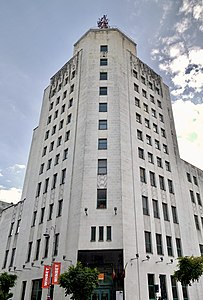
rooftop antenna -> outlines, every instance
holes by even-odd
[[[108,21],[109,23],[108,17],[107,19],[107,15],[103,15],[101,18],[100,17],[97,23],[97,24],[100,29],[109,28]]]

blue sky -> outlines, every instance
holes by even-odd
[[[153,69],[163,77],[165,83],[169,85],[171,91],[174,114],[181,156],[182,158],[203,169],[202,155],[203,151],[203,101],[202,97],[203,85],[203,5],[201,0],[105,0],[101,1],[91,0],[82,1],[62,0],[10,0],[0,2],[0,102],[1,106],[0,113],[0,200],[17,202],[20,196],[33,130],[38,124],[39,116],[44,89],[49,83],[49,78],[72,57],[73,45],[89,28],[97,26],[97,19],[107,13],[111,25],[119,28],[134,40],[138,45],[138,56]]]

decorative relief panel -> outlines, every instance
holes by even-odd
[[[103,188],[107,188],[107,175],[98,175],[97,178],[97,188],[102,189]]]

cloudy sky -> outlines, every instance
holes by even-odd
[[[0,142],[0,200],[16,202],[20,197],[33,130],[38,123],[43,91],[49,83],[49,78],[71,58],[74,43],[91,27],[96,27],[98,18],[107,13],[111,26],[117,26],[138,44],[138,56],[153,69],[162,76],[165,82],[170,88],[177,133],[181,157],[196,166],[203,169],[203,101],[202,97],[203,85],[203,5],[202,0],[88,0],[17,0],[19,1],[10,0],[0,2]]]

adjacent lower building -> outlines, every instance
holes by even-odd
[[[0,266],[3,271],[14,272],[19,276],[14,291],[13,300],[39,300],[47,298],[47,289],[42,289],[43,267],[54,262],[61,262],[63,272],[71,265],[79,261],[88,266],[98,267],[100,273],[99,287],[92,294],[92,300],[135,300],[158,299],[201,300],[203,296],[203,285],[201,281],[190,286],[182,286],[174,280],[173,273],[176,267],[178,256],[203,255],[203,171],[182,160],[179,153],[172,111],[169,89],[163,82],[161,77],[137,57],[136,44],[117,28],[97,28],[88,31],[75,43],[73,57],[50,79],[50,85],[45,88],[39,124],[34,130],[21,201],[3,210],[0,219]],[[50,289],[51,299],[65,299],[64,292],[57,284]]]

